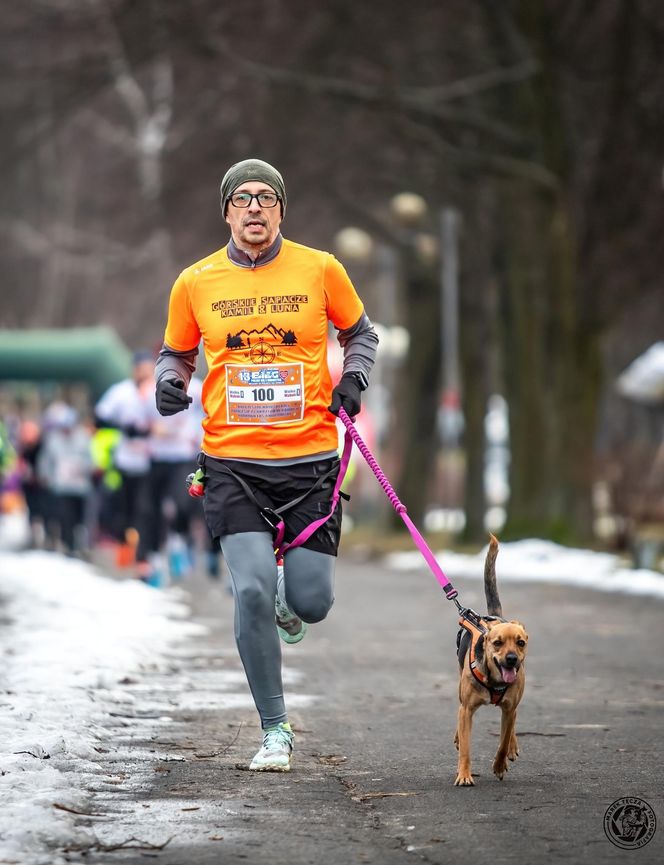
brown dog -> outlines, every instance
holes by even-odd
[[[454,740],[459,753],[456,786],[470,786],[474,784],[471,769],[471,736],[473,715],[479,707],[490,702],[501,707],[502,714],[500,742],[493,764],[493,771],[501,781],[507,769],[507,760],[514,761],[519,753],[515,729],[516,711],[523,694],[525,683],[524,661],[527,649],[528,636],[520,621],[502,621],[502,609],[497,590],[495,564],[498,551],[498,540],[490,534],[490,543],[485,563],[484,580],[488,617],[467,621],[463,626],[458,639],[460,671],[458,724]]]

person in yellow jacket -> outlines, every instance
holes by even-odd
[[[201,466],[205,474],[204,508],[210,533],[219,541],[231,575],[235,600],[235,637],[263,729],[263,744],[249,765],[252,770],[289,771],[294,740],[284,702],[279,637],[290,644],[303,639],[307,624],[323,620],[334,601],[333,580],[341,523],[340,508],[301,545],[287,550],[281,568],[275,557],[273,532],[266,515],[283,507],[287,543],[328,511],[339,466],[335,415],[342,405],[351,417],[357,415],[375,356],[378,339],[357,292],[342,265],[330,254],[286,240],[279,231],[287,203],[283,177],[270,163],[250,158],[230,166],[221,183],[221,208],[232,237],[226,246],[182,271],[172,288],[163,346],[156,365],[157,407],[164,416],[189,408],[187,390],[202,339],[208,370],[202,393],[204,412]],[[344,354],[342,378],[334,389],[327,363],[328,322],[335,326]]]
[[[118,429],[106,428],[96,429],[92,436],[91,447],[93,462],[98,476],[105,487],[110,490],[114,491],[120,488],[122,481],[121,473],[115,468],[113,456],[115,450],[121,438],[121,433]]]
[[[94,515],[97,533],[95,538],[97,542],[119,537],[122,531],[119,525],[119,498],[122,485],[122,475],[115,466],[114,454],[122,435],[119,429],[103,427],[95,430],[91,440],[91,451],[94,468],[93,477],[95,494],[93,499]],[[116,552],[116,562],[123,565],[123,558],[128,558],[128,551],[123,556],[119,554],[120,546]]]

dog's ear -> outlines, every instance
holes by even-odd
[[[507,623],[501,619],[490,619],[488,620],[483,620],[488,633],[490,635],[493,629],[504,625]]]
[[[521,628],[521,629],[523,633],[523,637],[527,642],[528,638],[528,635],[522,622],[521,622],[517,620],[510,620],[510,624],[514,624]]]

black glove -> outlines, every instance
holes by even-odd
[[[340,381],[332,392],[332,402],[328,408],[331,413],[338,415],[339,410],[342,406],[350,418],[354,418],[359,412],[361,407],[361,394],[363,389],[355,373],[347,373],[342,376]]]
[[[156,403],[157,409],[162,416],[167,416],[175,414],[183,410],[188,409],[192,401],[191,397],[186,394],[184,381],[178,379],[162,379],[157,383],[156,390]]]

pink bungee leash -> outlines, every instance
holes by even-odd
[[[348,433],[370,467],[394,508],[406,525],[414,541],[446,595],[448,600],[454,600],[458,609],[463,610],[457,599],[457,591],[444,573],[426,542],[408,515],[406,509],[368,447],[359,434],[353,422],[344,409],[340,408],[338,414]]]

